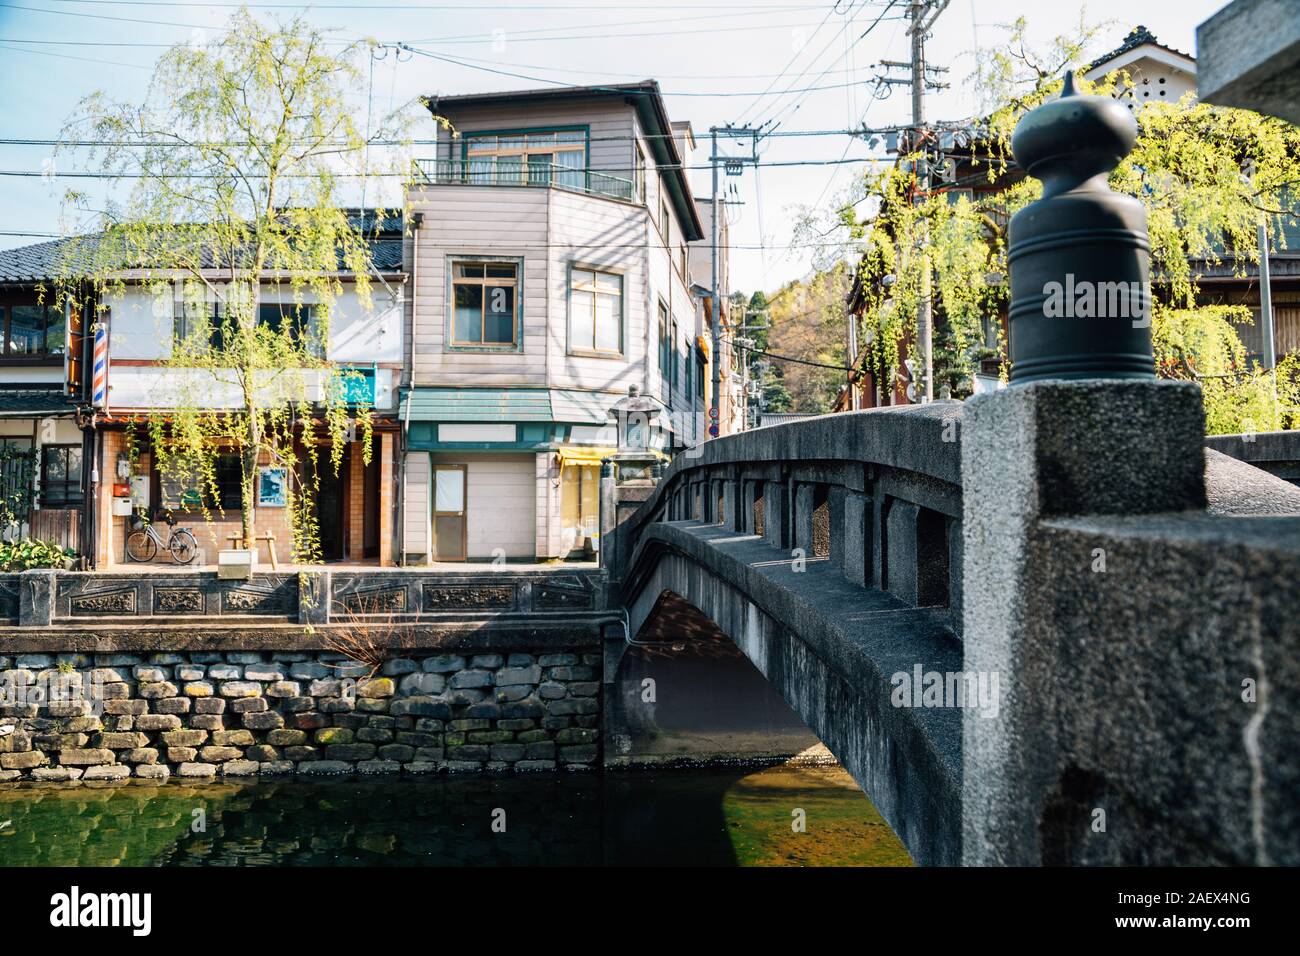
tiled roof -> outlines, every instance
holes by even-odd
[[[0,282],[27,283],[54,279],[62,273],[61,257],[73,253],[79,248],[77,241],[69,237],[0,251]],[[378,233],[370,240],[375,267],[381,271],[395,272],[401,270],[403,241],[400,220],[392,216],[382,221],[377,220],[376,210],[349,210],[349,222],[354,226],[360,225],[366,233]],[[95,242],[94,237],[81,239],[82,245]],[[204,268],[213,268],[213,261],[203,262]]]
[[[0,417],[24,417],[30,415],[70,414],[73,410],[73,405],[61,390],[45,389],[0,389]]]
[[[779,425],[815,417],[821,417],[816,413],[763,413],[760,417],[760,427],[765,427],[775,425]]]
[[[72,239],[60,239],[0,251],[0,282],[32,282],[54,278],[59,274],[60,258],[72,246]]]
[[[1141,46],[1149,44],[1181,57],[1195,61],[1195,56],[1160,43],[1157,39],[1145,26],[1139,25],[1129,33],[1119,47],[1095,59],[1091,62],[1077,71],[1081,74],[1086,74],[1097,67],[1126,53]]]

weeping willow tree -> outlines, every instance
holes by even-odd
[[[1298,210],[1290,190],[1300,183],[1300,130],[1286,122],[1247,111],[1208,106],[1188,96],[1177,102],[1152,102],[1137,113],[1139,133],[1135,149],[1110,176],[1111,188],[1138,198],[1147,209],[1153,276],[1153,335],[1158,375],[1198,380],[1203,386],[1209,428],[1214,432],[1275,429],[1300,426],[1300,356],[1288,356],[1273,374],[1248,364],[1238,330],[1253,319],[1246,305],[1204,304],[1199,280],[1204,269],[1223,265],[1242,278],[1258,268],[1257,226],[1266,224],[1276,250]],[[1081,24],[1074,34],[1056,37],[1043,51],[1030,48],[1023,18],[1010,27],[1008,39],[982,57],[974,78],[992,109],[978,125],[971,175],[956,186],[1000,186],[969,197],[937,187],[929,195],[917,192],[914,170],[920,154],[902,156],[896,165],[868,173],[862,195],[872,200],[868,217],[858,221],[851,206],[840,210],[842,223],[865,247],[858,273],[864,297],[863,319],[871,360],[892,369],[902,342],[915,353],[917,308],[927,261],[932,273],[934,303],[941,325],[936,333],[935,378],[959,397],[969,391],[971,376],[983,358],[1000,354],[1003,377],[1009,372],[1006,344],[999,328],[996,351],[983,342],[983,320],[1005,306],[1009,297],[1005,233],[1010,216],[1042,194],[1039,180],[1016,177],[1010,150],[1011,136],[1022,115],[1060,92],[1062,70],[1076,64],[1099,29]],[[1078,81],[1082,91],[1106,96],[1121,92],[1130,79],[1120,70],[1093,84]],[[920,256],[915,237],[928,234],[927,257]]]
[[[117,102],[98,92],[83,100],[63,131],[65,146],[108,178],[110,200],[98,210],[87,193],[67,193],[67,210],[90,218],[88,237],[71,243],[61,271],[67,284],[89,281],[102,313],[129,288],[151,292],[160,336],[170,340],[143,423],[161,479],[186,490],[185,504],[206,514],[219,507],[217,456],[234,453],[239,461],[244,545],[255,541],[259,468],[283,468],[295,560],[320,557],[314,497],[325,468],[338,472],[350,434],[358,436],[366,462],[371,456],[371,410],[352,387],[357,373],[340,370],[327,359],[332,314],[346,287],[354,291],[363,310],[372,309],[372,266],[371,229],[393,210],[362,217],[343,205],[372,174],[370,140],[401,141],[411,112],[409,103],[363,132],[354,119],[364,76],[356,63],[370,52],[362,42],[331,53],[332,42],[302,19],[266,25],[242,9],[209,44],[174,46],[160,57],[142,103]],[[383,152],[384,166],[401,169],[401,147]]]

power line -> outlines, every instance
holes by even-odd
[[[842,56],[832,60],[825,70],[813,80],[813,84],[818,83],[835,63],[848,57],[851,52],[886,18],[886,14],[893,8],[896,0],[890,0],[873,22],[871,22],[846,51]],[[792,103],[773,115],[771,121],[774,125],[780,118],[782,114],[788,111],[792,114],[798,110],[807,95],[795,98]]]
[[[798,28],[808,25],[804,23],[775,24],[740,26],[733,25],[686,30],[676,29],[661,31],[600,33],[586,32],[580,34],[540,37],[530,36],[517,37],[510,42],[519,43],[555,41],[576,41],[611,38],[629,38],[655,36],[673,36],[685,34],[720,33]],[[0,7],[59,16],[85,18],[115,22],[170,26],[192,30],[215,31],[225,30],[225,26],[118,16],[24,6],[5,2]],[[415,41],[425,43],[496,43],[498,38],[490,34],[477,35],[463,35],[455,39],[433,38]],[[359,36],[348,42],[353,45],[365,42]],[[574,29],[568,26],[549,29]],[[650,22],[667,22],[661,18]],[[299,7],[311,5],[300,3]]]
[[[449,55],[426,50],[402,42],[398,48],[423,56],[462,67],[514,78],[566,87],[572,85],[565,81],[473,64]],[[752,96],[753,92],[743,91],[700,92],[696,91],[674,91],[662,90],[660,95],[667,96],[713,97]],[[637,89],[623,89],[615,85],[607,88],[596,86],[592,90],[635,94],[645,92]],[[833,84],[828,86],[806,88],[804,92],[811,92],[818,90],[842,89],[851,84]]]
[[[132,41],[84,40],[34,38],[0,37],[0,42],[37,45],[171,49],[176,43]],[[784,74],[768,73],[747,74],[730,73],[725,76],[713,74],[666,74],[651,70],[627,70],[628,75],[639,77],[652,75],[659,79],[690,80],[715,80],[721,82],[729,82],[739,79],[764,79],[779,78]],[[557,67],[534,64],[513,63],[516,67],[544,72],[568,73],[598,76],[609,76],[608,70],[587,70],[570,67]],[[480,59],[463,54],[457,54],[458,58],[471,62],[489,65],[500,65],[496,61]],[[856,74],[857,69],[828,70],[829,74]],[[338,45],[353,45],[355,41],[344,41],[326,41]],[[415,40],[411,43],[427,43],[433,40]]]
[[[69,148],[133,146],[143,148],[189,148],[240,147],[252,145],[250,141],[203,141],[195,143],[183,143],[172,140],[64,140],[48,137],[44,138],[0,137],[0,145],[65,147]],[[856,136],[866,133],[893,132],[908,128],[902,125],[864,129],[777,130],[764,134],[764,138]],[[635,136],[592,136],[587,142],[634,142],[644,139],[675,139],[675,134],[647,134]],[[396,146],[433,146],[444,141],[427,139],[403,140],[371,140],[369,145]],[[346,146],[343,142],[326,142],[321,146]],[[473,137],[475,131],[466,131],[465,138]],[[294,140],[290,142],[306,142],[309,140]]]
[[[712,3],[693,3],[678,5],[659,3],[547,4],[503,4],[481,3],[442,4],[416,3],[407,4],[368,2],[359,3],[247,2],[205,2],[179,2],[175,0],[51,0],[51,2],[73,2],[84,5],[115,6],[154,6],[203,9],[213,8],[286,9],[301,9],[308,6],[318,10],[373,10],[378,9],[399,11],[464,10],[532,11],[537,10],[572,10],[576,11],[649,9],[660,10],[722,9],[736,11],[734,4]],[[811,10],[820,8],[820,4],[748,3],[747,8],[783,10]]]
[[[786,89],[782,90],[777,96],[772,106],[772,112],[768,121],[765,125],[774,126],[779,115],[776,111],[776,106],[790,93],[794,90],[795,85],[809,72],[838,38],[833,32],[829,41],[807,64],[795,77]],[[850,0],[850,4],[843,14],[851,21],[854,17],[852,11],[854,0]],[[837,1],[831,12],[838,12],[839,0]],[[882,11],[881,17],[888,11],[889,5]],[[837,61],[832,60],[832,65]]]
[[[504,243],[473,243],[473,250],[487,249],[502,250],[598,249],[649,250],[677,251],[673,247],[658,242],[610,243],[601,241],[556,243],[525,241]],[[26,230],[0,229],[0,235],[37,238],[58,239],[94,238],[86,235],[70,236],[54,232]],[[734,244],[727,247],[731,250],[758,251],[760,247],[754,244]],[[797,243],[790,247],[806,247],[841,244],[840,242]],[[768,248],[787,248],[785,245]]]
[[[803,51],[802,47],[796,50],[779,74],[774,78],[765,91],[756,98],[737,118],[735,122],[738,125],[744,122],[758,104],[778,82],[781,77],[785,76]],[[835,11],[838,1],[832,5],[821,22],[814,31],[812,35],[814,37],[820,32]]]
[[[737,348],[753,354],[759,354],[780,361],[845,372],[853,372],[853,368],[846,366],[823,363],[775,353],[740,344],[733,336],[730,341],[733,348]]]
[[[175,179],[180,180],[233,179],[261,179],[270,178],[268,174],[234,172],[224,173],[194,173],[117,172],[34,170],[0,170],[0,176],[27,178],[61,178],[114,180],[123,179]],[[856,159],[821,159],[817,160],[760,161],[751,164],[770,168],[779,167],[822,166],[861,162]],[[393,178],[412,177],[412,172],[407,170],[360,173],[330,172],[330,177],[337,179]],[[657,170],[691,170],[712,169],[710,164],[663,164],[656,167]],[[316,179],[317,175],[306,173],[287,173],[276,177],[280,179]],[[587,172],[604,173],[633,172],[631,168],[614,167],[601,169],[591,168]],[[466,185],[466,183],[416,183],[414,185]],[[514,184],[491,183],[486,185],[510,187]],[[518,188],[530,188],[530,184],[520,183]]]
[[[5,49],[15,52],[52,57],[68,60],[127,68],[146,70],[152,69],[142,64],[134,64],[75,55],[43,50],[36,50],[13,46],[6,43],[0,43],[0,49]]]

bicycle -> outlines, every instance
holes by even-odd
[[[190,563],[197,554],[197,543],[193,535],[187,528],[176,528],[176,519],[169,511],[163,518],[161,510],[156,517],[161,517],[171,530],[168,538],[165,543],[153,524],[147,524],[129,535],[126,542],[126,552],[129,559],[139,562],[147,562],[152,560],[161,548],[169,552],[174,562],[182,565]]]

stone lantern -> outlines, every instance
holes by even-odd
[[[662,409],[656,401],[641,394],[638,385],[629,385],[628,394],[610,409],[609,417],[615,420],[617,428],[617,452],[604,461],[611,467],[618,484],[641,483],[652,483],[656,480],[661,459],[653,444],[653,437],[657,432],[657,420]]]

